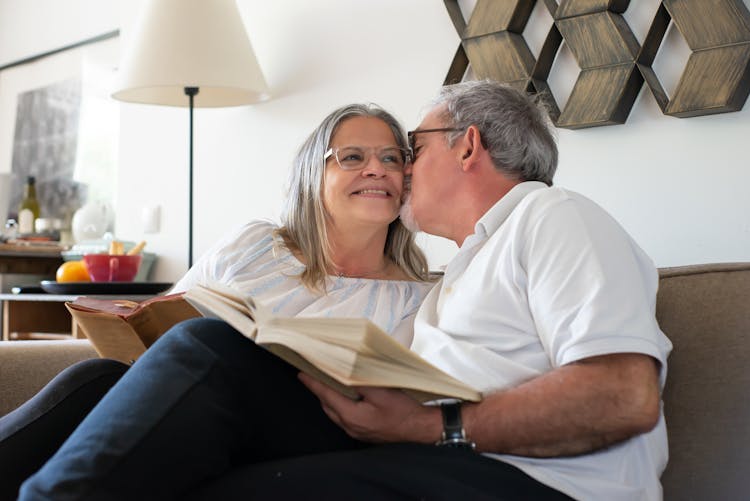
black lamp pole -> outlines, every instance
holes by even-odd
[[[189,98],[189,185],[188,189],[189,193],[189,198],[188,217],[189,221],[188,242],[188,269],[192,267],[193,261],[193,120],[194,98],[199,92],[199,87],[185,87],[184,92]]]

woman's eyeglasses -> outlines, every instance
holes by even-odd
[[[395,147],[369,147],[348,146],[331,148],[325,153],[324,157],[325,161],[333,155],[341,169],[346,170],[361,170],[368,164],[373,154],[374,154],[380,163],[386,170],[399,171],[403,171],[410,158],[410,151],[404,148]]]

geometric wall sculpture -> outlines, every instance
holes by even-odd
[[[662,111],[666,114],[679,117],[688,117],[741,110],[750,92],[750,14],[741,0],[723,1],[719,2],[703,0],[688,2],[676,0],[664,0],[661,5],[643,45],[638,61],[638,65]],[[651,66],[671,19],[692,51],[673,96],[668,98]]]
[[[457,1],[446,2],[451,18],[462,39],[458,54],[459,62],[454,62],[448,77],[452,81],[460,81],[470,60],[475,77],[479,79],[489,78],[498,79],[513,86],[525,89],[529,82],[536,62],[522,34],[535,3],[523,0],[496,1],[492,0],[478,0],[468,24],[463,19]]]
[[[631,0],[561,0],[542,0],[554,21],[537,58],[531,52],[522,34],[537,0],[478,0],[468,22],[464,20],[456,0],[443,0],[461,41],[445,79],[445,84],[461,81],[470,64],[475,78],[491,78],[542,96],[547,100],[556,126],[571,129],[624,123],[645,80],[663,112],[677,118],[741,110],[750,92],[750,13],[741,0],[663,0],[641,47],[622,15]],[[665,92],[652,66],[667,29],[672,21],[692,51],[674,94],[671,98]],[[546,83],[563,40],[569,48],[581,70],[564,109],[560,110]]]

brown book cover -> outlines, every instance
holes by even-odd
[[[73,318],[92,344],[101,357],[114,359],[127,363],[132,363],[161,335],[178,322],[201,315],[179,294],[154,297],[140,303],[127,300],[109,300],[81,297],[72,302],[67,302],[66,306]]]

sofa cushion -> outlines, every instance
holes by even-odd
[[[38,340],[14,341],[3,342],[0,351],[0,406],[0,415],[4,415],[33,396],[37,392],[61,370],[78,361],[99,356],[87,339],[79,340],[50,341]]]

